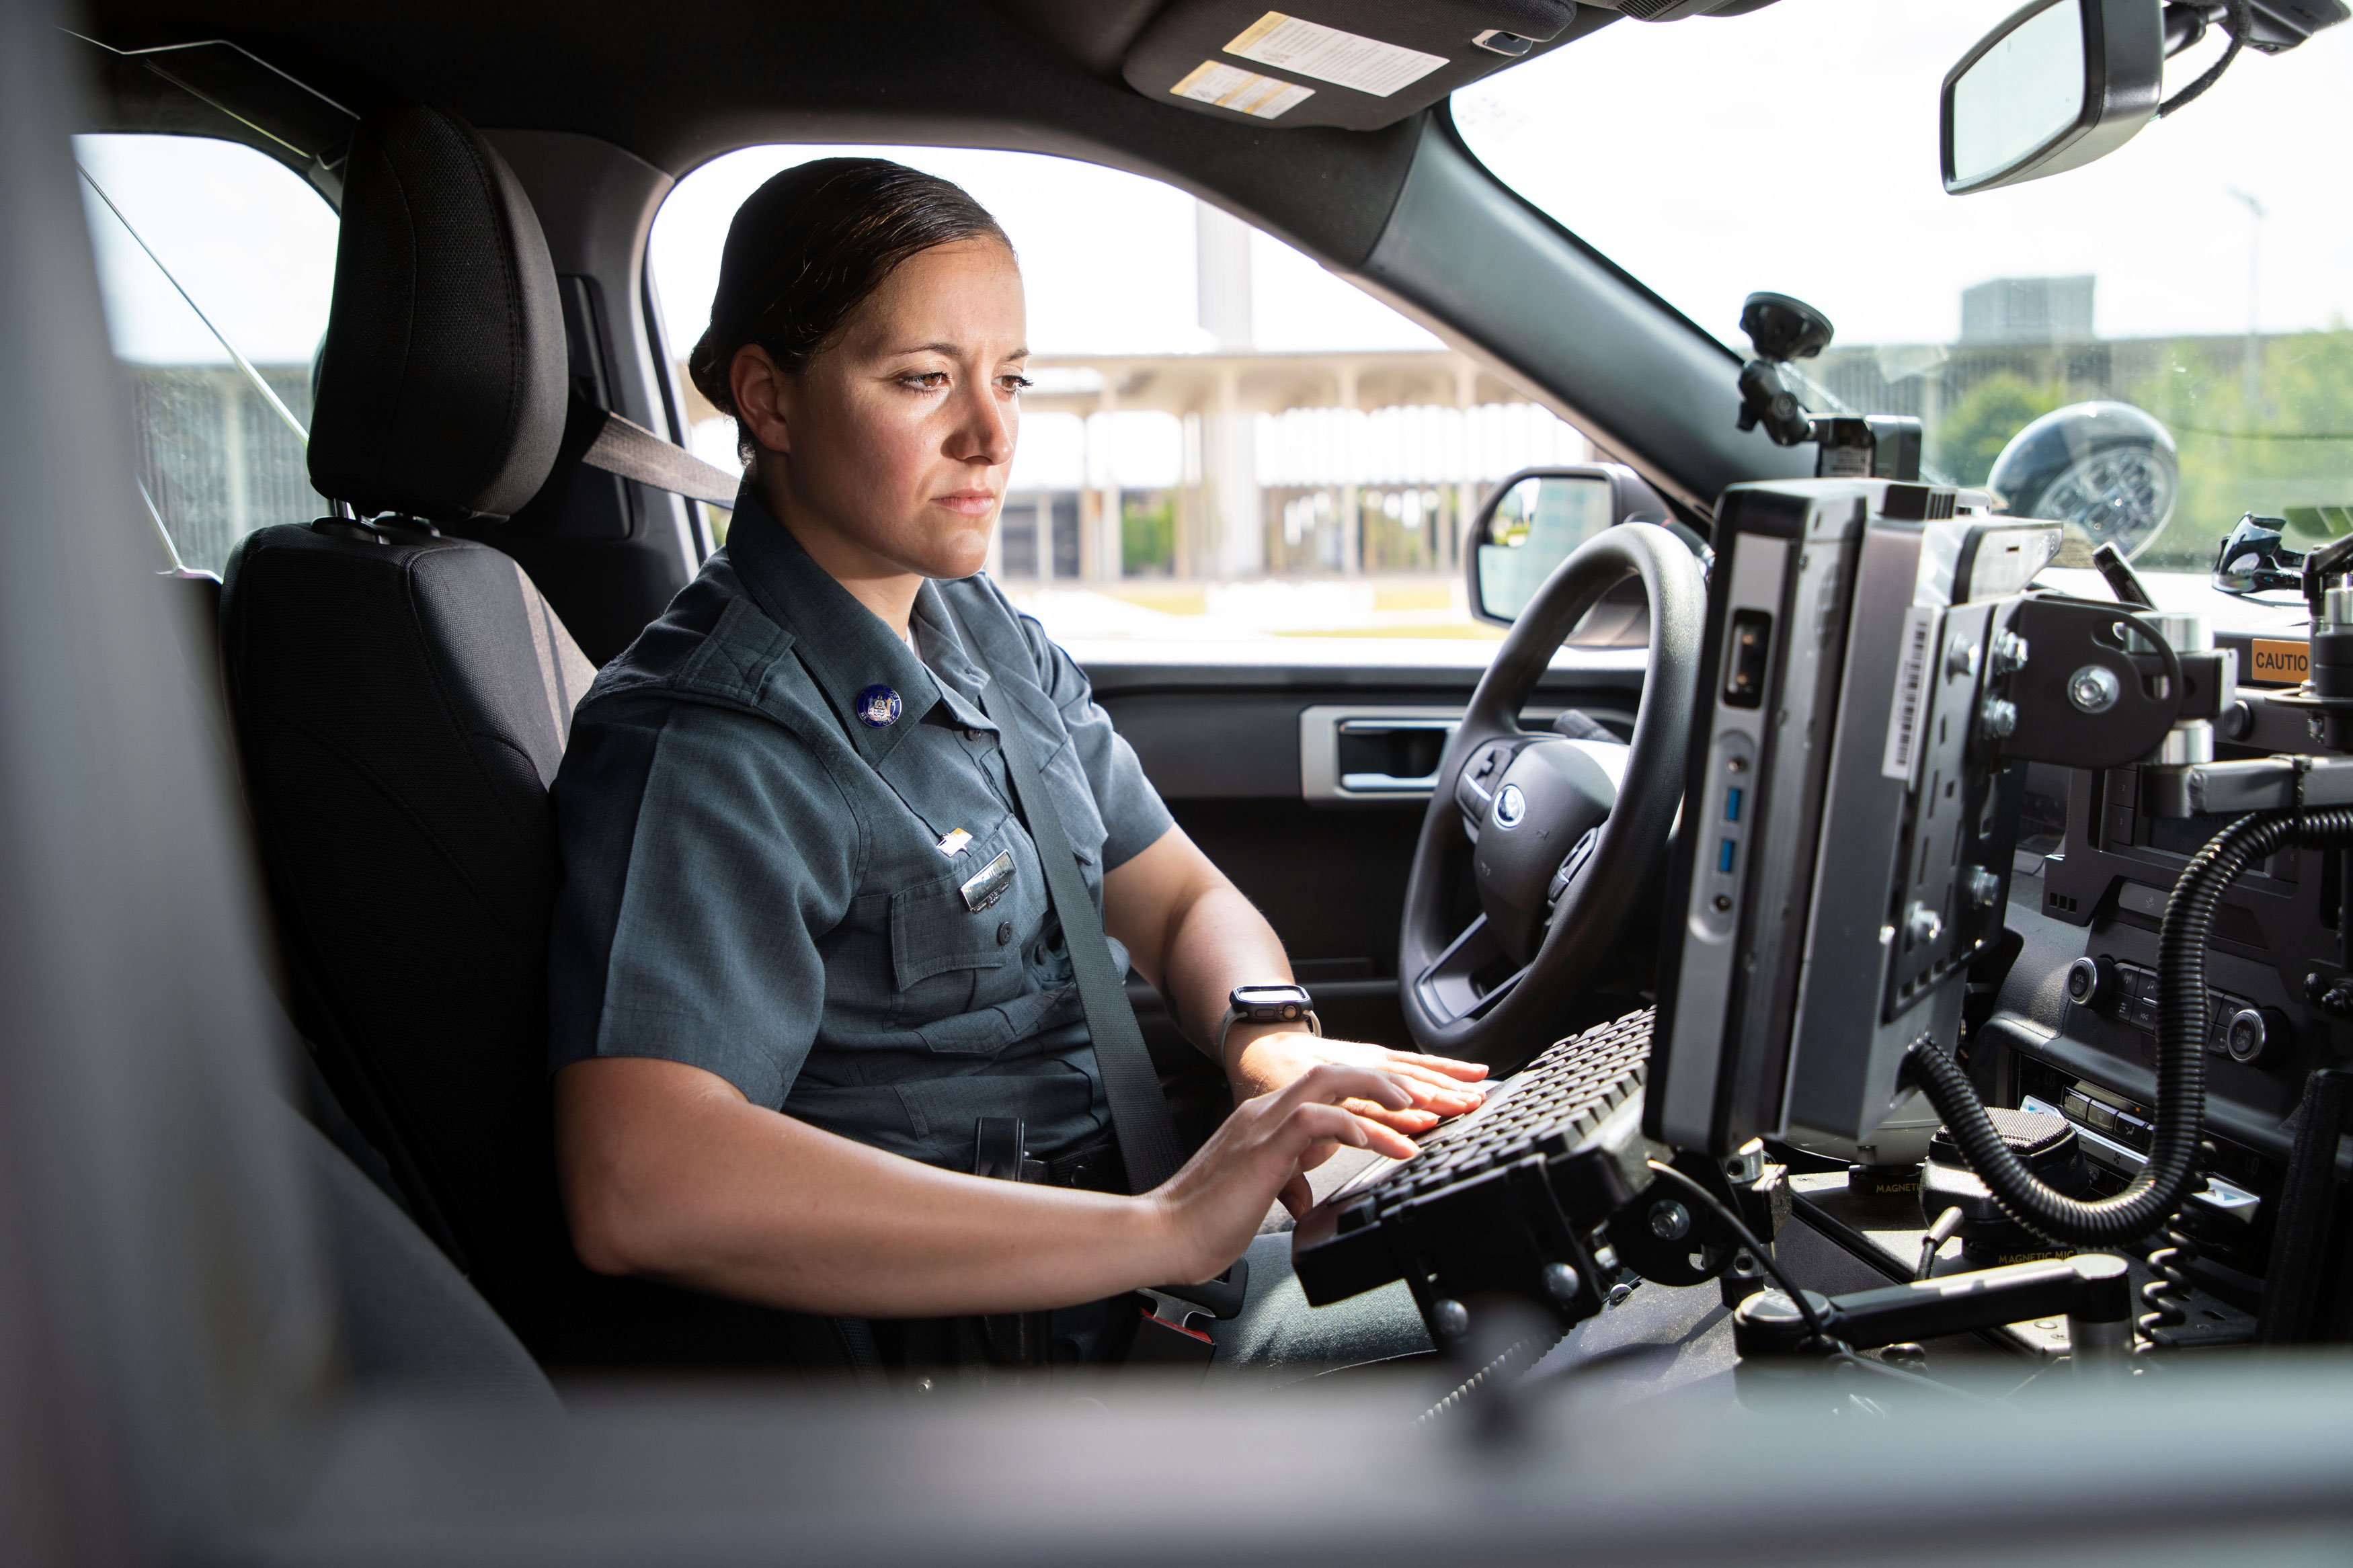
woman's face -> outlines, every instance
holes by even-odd
[[[952,580],[980,571],[1005,490],[1015,446],[1027,346],[1023,283],[1011,250],[993,238],[938,246],[903,261],[798,374],[754,374],[767,387],[745,386],[744,355],[766,355],[751,348],[737,356],[738,405],[755,441],[783,457],[759,463],[763,496],[829,568],[863,576],[905,574]]]

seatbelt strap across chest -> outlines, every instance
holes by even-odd
[[[1099,910],[1079,871],[1077,858],[1059,811],[1039,771],[1034,753],[1003,677],[998,674],[952,607],[949,612],[972,656],[991,676],[981,689],[981,707],[998,731],[1001,750],[1016,800],[1042,866],[1050,901],[1062,931],[1101,1072],[1113,1126],[1132,1194],[1147,1193],[1176,1172],[1182,1162],[1182,1146],[1122,978],[1114,970]]]

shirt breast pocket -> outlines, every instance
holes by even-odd
[[[961,887],[989,862],[968,855],[958,859],[963,870],[893,892],[889,900],[892,975],[898,993],[893,1020],[898,1026],[919,1028],[972,1010],[980,974],[1003,965],[1013,950],[1010,939],[998,941],[1008,910],[1002,903],[976,910],[968,906]]]

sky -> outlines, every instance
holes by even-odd
[[[252,363],[263,364],[308,363],[327,323],[338,227],[336,213],[296,174],[255,150],[208,138],[102,135],[75,138],[77,159],[216,324]],[[227,352],[85,183],[82,188],[116,353],[128,361],[167,363],[227,363]]]
[[[2348,184],[2346,106],[2353,101],[2353,25],[2337,26],[2276,58],[2246,51],[2210,92],[2096,163],[2010,189],[1951,198],[1938,179],[1937,100],[1944,74],[2017,0],[1783,0],[1749,16],[1651,26],[1624,22],[1457,94],[1453,110],[1470,145],[1500,176],[1736,348],[1740,301],[1752,289],[1793,293],[1826,311],[1847,343],[1949,342],[1958,333],[1960,290],[1997,276],[2095,275],[2094,331],[2108,337],[2246,331],[2253,217],[2234,188],[2262,203],[2257,324],[2265,332],[2325,326],[2353,314],[2353,195]],[[2191,79],[2219,49],[2218,35],[2168,66],[2168,90]]]

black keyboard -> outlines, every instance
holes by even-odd
[[[1480,1109],[1424,1134],[1415,1158],[1370,1167],[1303,1215],[1293,1234],[1293,1262],[1308,1301],[1319,1306],[1405,1278],[1428,1315],[1439,1303],[1500,1290],[1552,1302],[1567,1322],[1598,1310],[1599,1287],[1588,1237],[1650,1180],[1640,1129],[1641,1093],[1650,1051],[1653,1013],[1645,1009],[1554,1045],[1495,1090]]]

